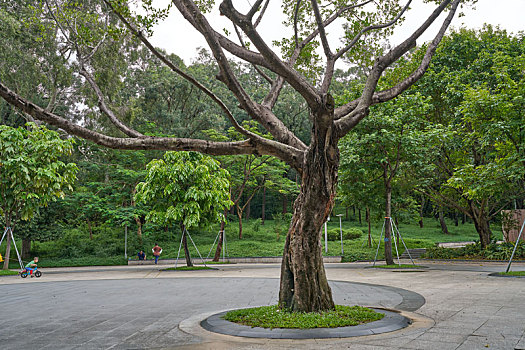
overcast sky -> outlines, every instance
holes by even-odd
[[[510,32],[516,33],[525,29],[524,15],[525,11],[525,0],[479,0],[475,7],[463,8],[465,16],[461,17],[456,16],[452,23],[453,27],[481,28],[486,23],[497,25]],[[188,65],[196,55],[198,47],[206,47],[206,43],[200,34],[194,30],[174,8],[168,18],[160,24],[156,26],[154,35],[151,40],[155,45],[180,56]],[[273,40],[280,39],[286,29],[282,24],[281,1],[272,0],[265,16],[259,27],[259,31],[268,44]],[[415,0],[402,26],[398,28],[391,40],[392,43],[400,42],[416,28],[432,11],[436,5],[424,4],[422,0]],[[226,18],[218,15],[216,10],[206,16],[216,30],[222,32],[223,28],[233,31]],[[442,21],[443,15],[441,21],[437,21],[422,37],[422,41],[428,41],[432,39]],[[341,32],[330,26],[327,31],[333,46],[337,47],[336,43],[341,36]],[[249,5],[248,0],[234,0],[235,6],[242,12],[246,12]],[[157,0],[158,6],[169,3],[169,0]],[[230,37],[236,41],[236,37]]]

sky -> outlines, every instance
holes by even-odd
[[[465,15],[461,17],[456,15],[452,23],[452,28],[466,27],[480,29],[485,22],[514,33],[525,30],[525,21],[523,20],[525,12],[525,0],[479,0],[474,7],[470,6],[461,10]],[[202,37],[174,8],[168,18],[155,27],[152,39],[153,44],[179,56],[188,64],[195,58],[199,47],[206,47],[206,43]],[[390,40],[393,44],[401,42],[405,38],[432,12],[436,5],[424,4],[422,0],[414,0],[403,26],[398,28]],[[280,39],[286,29],[282,24],[281,1],[272,0],[265,16],[259,27],[259,31],[267,43]],[[222,32],[224,27],[234,34],[229,38],[237,39],[227,19],[223,16],[218,16],[218,10],[214,9],[211,14],[207,15],[208,20],[217,31]],[[431,41],[445,16],[441,16],[435,23],[422,37],[420,41]],[[342,32],[328,26],[328,34],[334,47]],[[250,0],[234,0],[234,5],[242,12],[247,12]],[[156,0],[157,7],[165,6],[170,0]]]

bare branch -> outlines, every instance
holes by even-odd
[[[298,36],[298,31],[297,27],[298,17],[300,5],[302,0],[297,0],[296,3],[294,13],[294,29],[295,47],[297,48],[299,47]]]
[[[251,22],[247,17],[236,11],[232,4],[231,0],[224,0],[220,6],[221,13],[230,19],[234,23],[238,25],[268,62],[274,72],[280,75],[298,92],[299,92],[311,107],[315,107],[319,98],[318,94],[314,87],[302,76],[295,71],[290,65],[282,61],[264,41],[254,27]]]
[[[273,84],[273,80],[263,71],[257,66],[258,65],[253,64],[252,65],[257,72],[267,81],[270,85]],[[237,25],[234,24],[234,28],[238,37],[239,41],[240,42],[242,47],[246,48],[246,44],[245,44],[241,34],[239,30]]]
[[[80,74],[85,77],[88,82],[97,96],[99,108],[109,119],[117,128],[125,134],[131,137],[140,137],[145,136],[137,131],[127,126],[118,119],[113,112],[107,105],[103,94],[98,85],[95,81],[93,77],[85,68],[83,61],[79,58],[81,62],[80,67]]]
[[[254,27],[257,28],[261,21],[264,15],[269,4],[269,1],[271,0],[266,0],[266,1],[261,11],[261,12],[258,17],[254,24]]]
[[[312,7],[317,24],[318,29],[325,55],[329,61],[332,59],[333,55],[330,49],[328,41],[323,23],[319,9],[318,5],[317,0],[311,0]]]
[[[444,0],[440,5],[418,29],[407,39],[388,53],[377,60],[372,69],[365,85],[362,96],[358,99],[336,109],[335,114],[337,133],[339,137],[343,136],[356,125],[367,114],[357,113],[353,113],[357,110],[367,109],[373,104],[387,101],[397,96],[422,77],[429,65],[430,61],[445,33],[454,15],[461,0],[454,0],[449,13],[436,36],[427,50],[421,66],[405,80],[386,92],[374,93],[376,87],[380,77],[386,68],[415,45],[417,39],[435,20],[444,10],[452,0]]]
[[[251,20],[255,14],[257,12],[263,1],[264,0],[257,0],[250,10],[247,14],[246,16]]]
[[[351,49],[358,41],[363,34],[372,30],[381,29],[389,27],[395,24],[407,10],[412,0],[409,0],[405,6],[398,14],[393,20],[384,24],[375,25],[371,25],[362,29],[352,40],[349,44],[335,54],[335,60],[339,59],[343,55]]]

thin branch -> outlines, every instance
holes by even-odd
[[[256,65],[254,64],[252,64],[253,68],[267,81],[270,85],[273,84],[273,80],[263,71]],[[234,28],[237,35],[240,43],[242,47],[246,48],[246,44],[245,44],[241,34],[239,30],[237,25],[234,24]]]
[[[331,60],[333,56],[332,52],[331,52],[323,23],[319,9],[318,5],[317,0],[311,0],[312,7],[317,24],[317,26],[321,40],[325,55],[327,58],[327,60]]]
[[[373,104],[387,101],[397,96],[418,80],[424,73],[428,67],[431,59],[444,35],[454,15],[461,0],[454,0],[449,14],[443,23],[439,31],[429,47],[419,68],[408,78],[393,88],[380,93],[373,93],[376,87],[380,77],[386,68],[415,45],[417,39],[435,20],[444,10],[452,0],[444,0],[421,26],[407,39],[388,53],[377,60],[373,67],[365,85],[362,96],[358,99],[336,109],[335,114],[337,133],[339,137],[343,136],[356,125],[367,115],[361,111],[367,109]]]
[[[335,61],[351,49],[357,43],[361,36],[367,32],[378,29],[381,29],[389,27],[395,24],[407,10],[412,0],[409,0],[405,6],[398,14],[394,19],[389,22],[383,24],[375,25],[371,25],[362,29],[352,40],[349,44],[335,54]]]
[[[269,1],[271,0],[266,0],[266,1],[261,11],[261,12],[258,17],[254,24],[254,27],[257,28],[261,21],[264,15],[269,4]]]
[[[296,3],[294,13],[294,29],[295,47],[299,49],[298,32],[297,26],[299,10],[300,6],[302,0],[297,0]]]

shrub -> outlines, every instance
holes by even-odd
[[[347,229],[343,229],[342,232],[343,236],[343,240],[353,240],[358,239],[363,235],[363,231],[357,228],[351,228]],[[340,229],[334,228],[336,229],[330,229],[327,233],[329,242],[330,241],[335,241],[340,240],[340,238],[341,234]]]

